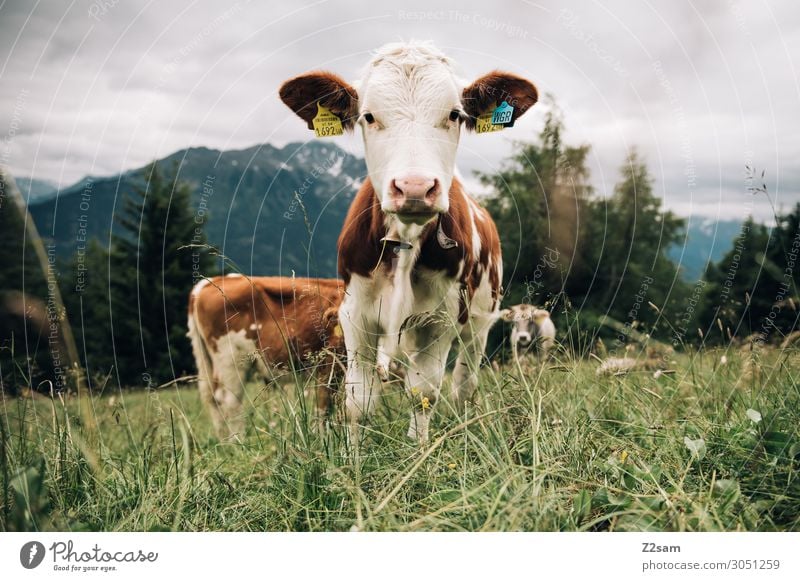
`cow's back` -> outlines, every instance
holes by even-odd
[[[227,337],[239,337],[253,342],[267,364],[288,364],[292,357],[298,362],[310,353],[330,346],[337,347],[326,322],[326,311],[337,308],[344,293],[343,283],[335,279],[318,279],[275,277],[229,276],[206,279],[197,285],[190,298],[190,316],[194,317],[198,329],[212,350],[217,350],[220,342]]]
[[[286,362],[293,356],[299,364],[309,354],[330,348],[336,351],[341,350],[340,340],[328,323],[328,311],[337,309],[344,295],[344,284],[336,279],[316,279],[269,277],[257,278],[254,285],[257,289],[254,306],[258,314],[256,323],[260,346],[265,358],[272,362]]]

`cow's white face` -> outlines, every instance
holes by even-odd
[[[456,153],[462,123],[466,116],[461,101],[462,86],[458,82],[447,59],[437,51],[427,48],[409,49],[402,46],[380,52],[368,67],[359,89],[359,122],[363,131],[366,161],[371,181],[385,212],[396,214],[402,222],[424,223],[439,213],[447,212],[449,205],[448,193],[453,179]]]
[[[362,126],[369,177],[384,212],[397,216],[403,224],[422,224],[449,210],[449,192],[453,179],[456,151],[462,126],[473,130],[477,116],[487,112],[504,100],[514,107],[511,124],[537,102],[538,95],[533,83],[515,75],[496,71],[485,75],[466,87],[457,80],[450,61],[429,43],[399,43],[383,46],[369,63],[357,90],[337,76],[326,72],[309,73],[289,80],[280,89],[280,98],[312,128],[318,104],[327,108],[340,118],[345,129],[352,129],[357,125]]]
[[[547,310],[537,308],[528,304],[520,304],[503,310],[500,313],[502,319],[512,324],[511,333],[511,338],[512,344],[519,344],[523,347],[530,345],[538,336],[539,332],[538,330],[542,324],[550,315]]]

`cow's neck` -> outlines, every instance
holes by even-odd
[[[455,179],[450,190],[450,206],[448,212],[423,225],[403,224],[394,216],[383,212],[380,208],[380,200],[368,177],[356,196],[339,240],[339,272],[347,284],[352,274],[370,277],[379,269],[389,270],[393,279],[398,267],[410,272],[416,267],[421,267],[434,271],[443,271],[454,278],[459,271],[462,259],[471,255],[471,225],[465,221],[468,217],[467,203],[459,183]]]
[[[402,223],[395,215],[384,214],[384,223],[386,234],[384,238],[384,252],[389,252],[391,261],[387,274],[392,283],[388,293],[389,307],[383,322],[385,338],[379,342],[377,361],[379,367],[388,368],[390,361],[398,355],[400,331],[406,321],[415,311],[415,305],[419,304],[414,282],[416,278],[414,273],[425,245],[435,230],[435,225],[439,222],[438,218],[422,225]]]

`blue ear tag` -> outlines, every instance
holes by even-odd
[[[504,100],[494,111],[492,115],[491,124],[496,125],[511,126],[510,124],[512,120],[514,109],[514,107],[510,105]]]

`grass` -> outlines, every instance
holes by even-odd
[[[639,373],[598,379],[592,361],[564,362],[540,373],[484,368],[477,402],[463,419],[454,416],[446,397],[438,408],[430,445],[422,449],[405,438],[410,403],[399,390],[387,394],[368,426],[359,454],[348,448],[343,427],[335,425],[325,436],[316,433],[310,377],[284,388],[250,386],[248,436],[242,444],[216,441],[195,389],[172,387],[151,391],[131,391],[92,397],[81,410],[75,397],[4,399],[2,406],[2,529],[7,530],[76,530],[145,531],[161,530],[330,531],[666,530],[685,531],[752,530],[800,530],[800,388],[797,381],[800,364],[796,351],[768,352],[744,374],[744,355],[729,351],[724,365],[719,350],[677,356],[674,374]]]

